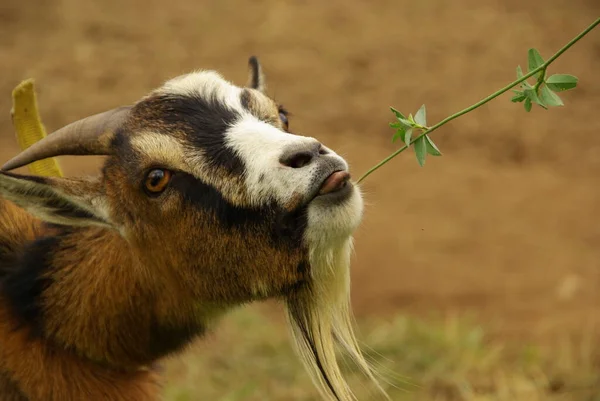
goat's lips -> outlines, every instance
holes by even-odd
[[[350,178],[350,173],[343,171],[336,171],[329,176],[323,183],[319,191],[318,195],[323,195],[331,193],[336,192],[346,187],[347,183]]]

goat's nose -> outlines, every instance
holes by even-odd
[[[285,149],[279,160],[282,165],[293,168],[301,168],[311,163],[316,158],[327,153],[324,147],[318,142],[307,142],[309,143],[294,144]]]

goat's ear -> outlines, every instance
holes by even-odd
[[[92,225],[108,227],[112,227],[109,218],[109,212],[106,198],[99,181],[79,179],[19,175],[3,172],[0,175],[0,196],[16,204],[43,221],[57,224],[75,226],[88,226]]]
[[[266,80],[263,72],[262,67],[257,57],[251,56],[248,62],[248,78],[246,86],[261,91],[259,92],[266,93]]]

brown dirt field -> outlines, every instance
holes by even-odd
[[[425,102],[432,123],[476,101],[514,79],[516,64],[526,65],[527,49],[536,46],[546,58],[600,15],[600,4],[595,0],[503,0],[342,1],[338,0],[289,2],[266,0],[252,2],[180,0],[163,1],[1,0],[0,13],[0,160],[6,160],[17,151],[9,116],[11,89],[26,77],[36,78],[43,119],[50,130],[87,115],[133,101],[168,78],[199,68],[216,69],[238,84],[245,81],[247,56],[258,54],[268,75],[270,91],[292,111],[292,130],[319,138],[347,157],[356,176],[392,152],[389,105],[413,113]],[[580,77],[580,87],[562,96],[567,106],[546,111],[536,108],[528,115],[506,95],[433,134],[445,156],[428,159],[425,168],[419,168],[413,154],[403,154],[364,183],[368,206],[363,225],[357,234],[353,289],[355,310],[359,317],[407,312],[424,315],[432,312],[475,313],[499,335],[539,339],[588,330],[588,325],[599,319],[600,259],[600,188],[597,181],[600,173],[600,32],[598,28],[556,62],[550,71],[570,73]],[[60,158],[67,174],[92,173],[98,164],[96,159]]]

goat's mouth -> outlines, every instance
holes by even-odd
[[[336,170],[326,177],[321,183],[319,187],[311,198],[310,202],[318,199],[330,203],[330,202],[337,203],[341,202],[348,198],[352,190],[352,184],[350,181],[351,175],[346,171],[340,170]]]
[[[335,171],[325,179],[320,188],[317,196],[321,196],[336,193],[342,191],[347,188],[350,178],[350,174],[345,171]]]

